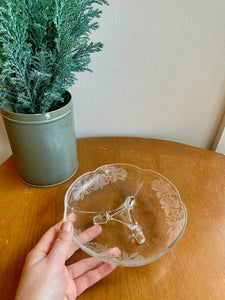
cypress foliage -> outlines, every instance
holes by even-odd
[[[90,41],[90,34],[100,26],[96,20],[101,16],[101,10],[99,10],[97,5],[108,4],[106,0],[0,0],[0,83],[4,86],[0,88],[0,105],[10,101],[16,112],[23,113],[44,113],[53,110],[59,103],[64,101],[62,95],[75,81],[75,72],[92,71],[88,68],[91,54],[101,50],[103,45],[100,42],[94,43]]]

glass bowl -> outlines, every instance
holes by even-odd
[[[128,164],[112,164],[99,167],[95,171],[86,173],[74,181],[67,191],[65,199],[64,221],[72,212],[76,214],[76,220],[74,224],[74,240],[85,252],[104,261],[123,266],[138,266],[147,264],[159,258],[178,242],[184,232],[187,221],[187,214],[185,206],[176,187],[165,177],[154,171],[140,168],[136,166]],[[80,237],[81,232],[82,232],[95,224],[100,224],[102,227],[102,233],[89,242],[82,244]],[[118,246],[121,252],[118,258],[111,258],[104,254],[105,250]]]

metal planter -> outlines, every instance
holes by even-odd
[[[71,95],[67,92],[68,103],[62,107],[49,113],[41,114],[24,114],[16,113],[5,107],[0,110],[2,114],[15,161],[16,163],[20,179],[25,183],[32,186],[41,187],[48,187],[57,185],[66,181],[74,175],[78,167],[77,156],[75,132]]]

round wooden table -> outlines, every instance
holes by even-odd
[[[129,163],[161,173],[175,184],[187,209],[188,217],[188,222],[186,230],[182,238],[172,249],[159,259],[148,265],[140,267],[117,267],[113,273],[82,294],[79,299],[115,300],[120,299],[129,300],[144,299],[183,299],[188,300],[225,299],[225,156],[214,152],[169,141],[139,138],[112,137],[98,138],[77,139],[79,168],[74,177],[65,183],[51,188],[35,188],[27,186],[18,179],[16,168],[12,156],[0,166],[0,291],[1,299],[5,300],[14,299],[16,289],[26,254],[32,248],[47,229],[63,217],[64,203],[64,196],[71,183],[79,176],[87,171],[91,171],[102,165],[112,163]],[[81,249],[71,259],[71,263],[87,256]]]

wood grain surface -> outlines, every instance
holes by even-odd
[[[118,299],[130,300],[143,299],[183,299],[188,300],[225,299],[225,159],[224,155],[174,142],[150,139],[117,137],[77,139],[79,167],[78,171],[71,180],[56,187],[48,188],[35,188],[27,186],[19,180],[14,161],[12,157],[0,166],[0,299],[7,300],[14,299],[16,289],[26,254],[32,248],[47,229],[63,217],[64,203],[64,197],[67,189],[76,178],[87,171],[91,171],[102,165],[110,163],[128,163],[136,165],[142,168],[149,168],[162,174],[175,184],[187,209],[188,217],[188,222],[186,230],[182,238],[173,248],[157,261],[146,266],[129,268],[117,267],[113,273],[81,295],[79,299],[113,300]],[[81,250],[68,261],[73,262],[88,256]]]

